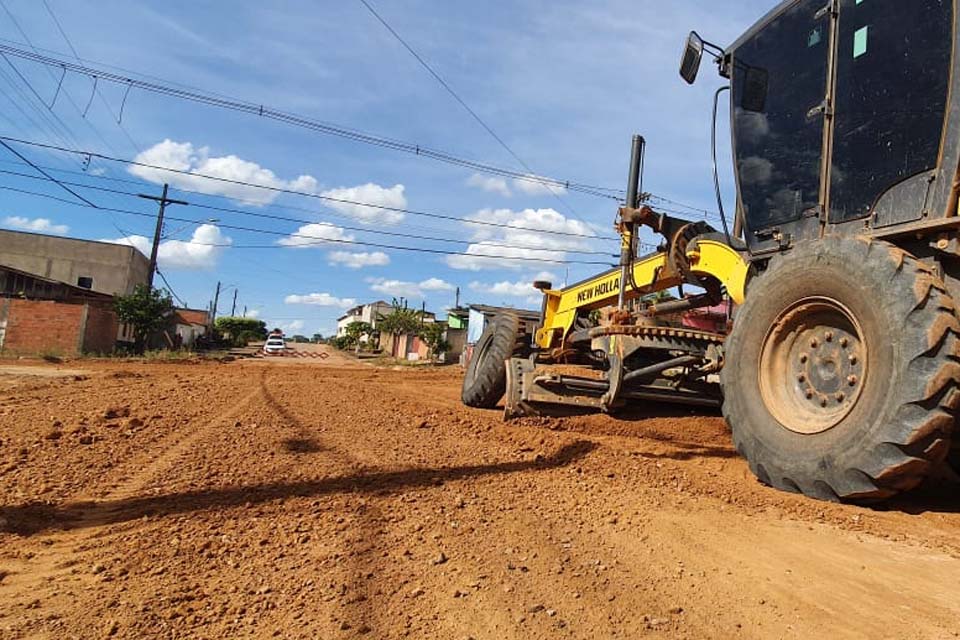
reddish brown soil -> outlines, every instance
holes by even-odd
[[[960,488],[943,485],[875,510],[818,503],[762,487],[734,453],[720,417],[667,409],[621,418],[599,416],[502,422],[499,411],[468,410],[459,404],[459,374],[454,370],[378,369],[337,357],[326,360],[147,365],[75,362],[63,376],[54,365],[0,368],[0,638],[477,638],[957,638],[960,630]]]

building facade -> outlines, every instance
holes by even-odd
[[[136,284],[147,284],[149,272],[149,259],[132,246],[6,230],[0,230],[0,264],[45,279],[98,293],[110,295],[126,295],[132,292]]]
[[[338,318],[337,327],[337,337],[346,335],[346,328],[351,324],[355,322],[364,322],[370,324],[375,330],[380,317],[388,315],[394,310],[394,306],[382,300],[357,306],[350,309],[342,316]]]
[[[112,297],[68,284],[34,276],[25,272],[0,265],[0,355],[41,355],[72,356],[84,353],[104,354],[114,351],[120,325],[112,307]]]

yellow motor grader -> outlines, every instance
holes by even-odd
[[[644,141],[635,138],[626,200],[618,215],[622,255],[617,269],[560,290],[545,282],[534,283],[543,292],[542,323],[530,342],[517,317],[507,314],[492,321],[477,344],[464,381],[463,400],[469,406],[494,408],[503,398],[507,417],[551,412],[559,408],[614,412],[631,405],[669,402],[721,407],[736,446],[762,483],[825,500],[875,501],[914,488],[945,460],[960,458],[951,446],[956,411],[960,405],[960,327],[955,300],[960,294],[960,46],[960,11],[948,0],[789,0],[778,5],[732,45],[719,48],[691,32],[681,64],[681,77],[694,83],[705,52],[711,54],[728,84],[717,91],[714,107],[714,143],[718,100],[729,91],[737,207],[728,230],[715,174],[722,229],[664,214],[647,205],[638,185]],[[683,315],[725,303],[730,307],[730,331],[703,331],[683,322]],[[639,256],[639,231],[645,226],[664,237],[658,252]],[[680,290],[672,300],[664,292]]]

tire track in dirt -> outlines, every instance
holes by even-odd
[[[124,499],[136,496],[150,487],[151,481],[170,469],[204,442],[215,439],[221,429],[246,411],[257,400],[263,401],[263,388],[258,386],[227,409],[206,420],[196,429],[183,434],[191,425],[187,424],[122,465],[123,469],[134,468],[130,474],[113,483],[107,491],[91,491],[73,497],[69,502],[82,507],[78,517],[66,525],[66,530],[45,537],[21,558],[9,558],[5,560],[4,594],[10,604],[28,605],[65,582],[93,581],[92,576],[79,576],[71,570],[84,563],[92,541],[97,540],[97,547],[108,542],[111,537],[136,527],[136,523],[128,523],[123,516]],[[155,453],[157,446],[162,448],[160,454]]]

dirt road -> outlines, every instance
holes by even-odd
[[[960,488],[939,488],[879,510],[816,503],[759,486],[732,450],[722,419],[712,415],[661,412],[621,419],[602,416],[505,424],[498,413],[464,409],[459,403],[459,375],[455,370],[379,369],[341,357],[307,361],[164,364],[70,363],[69,368],[0,369],[0,638],[476,638],[960,638]]]

